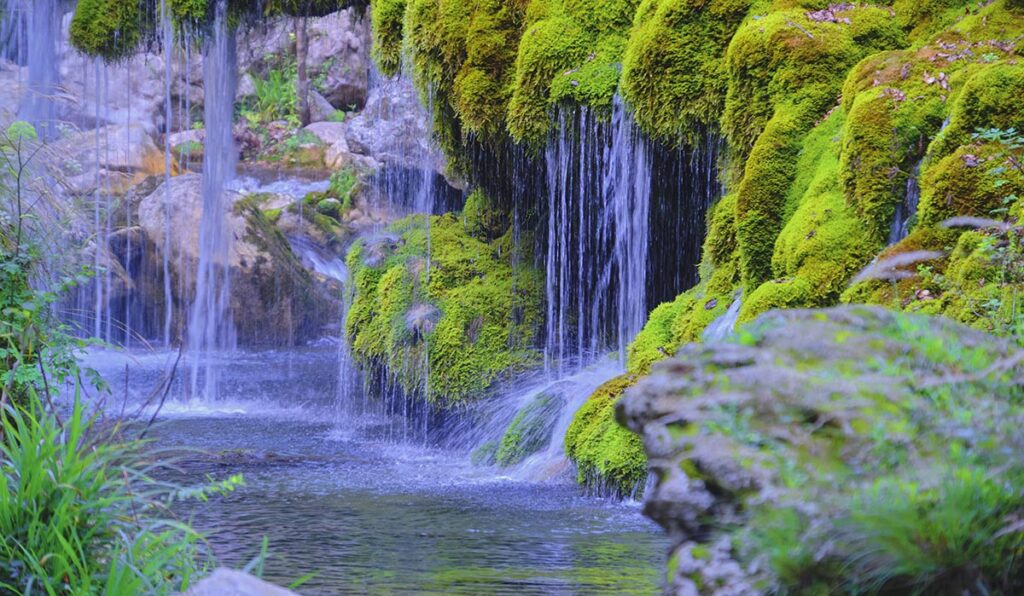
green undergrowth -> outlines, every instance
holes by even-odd
[[[356,292],[349,314],[347,332],[351,338],[355,356],[366,365],[381,367],[407,391],[442,406],[481,398],[497,379],[536,365],[538,357],[534,346],[543,317],[540,302],[542,278],[538,270],[525,264],[513,269],[510,231],[493,240],[474,237],[459,216],[448,214],[429,217],[429,223],[423,216],[412,216],[395,223],[378,238],[356,241],[346,257]]]

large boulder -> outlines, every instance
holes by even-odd
[[[1019,560],[1020,516],[1024,513],[1020,389],[1024,376],[1024,353],[1008,341],[942,319],[903,314],[875,307],[847,307],[824,310],[769,311],[728,341],[686,345],[675,358],[661,362],[618,403],[618,420],[642,436],[655,484],[647,493],[643,511],[667,530],[673,542],[669,572],[670,592],[683,594],[812,593],[1020,593],[1024,568]]]
[[[336,288],[316,278],[302,266],[286,239],[271,222],[276,210],[264,210],[260,195],[246,195],[226,190],[224,199],[225,223],[232,239],[228,261],[231,268],[231,307],[240,344],[291,345],[321,336],[325,326],[337,322],[338,305],[334,297]],[[194,277],[199,261],[200,224],[203,204],[201,175],[188,174],[173,178],[144,199],[139,206],[139,223],[154,247],[163,251],[165,235],[169,231],[169,263],[173,281],[176,321],[186,313],[194,295]]]

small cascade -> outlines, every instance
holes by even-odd
[[[737,323],[742,305],[742,290],[739,290],[726,312],[711,322],[702,334],[702,341],[705,343],[713,343],[724,339],[731,335],[734,330]]]
[[[229,27],[227,0],[218,0],[215,8],[213,29],[205,41],[203,66],[204,74],[204,118],[206,130],[202,185],[203,209],[200,226],[200,246],[195,299],[189,315],[188,348],[192,355],[191,398],[199,397],[198,385],[201,370],[204,382],[203,398],[211,402],[217,399],[218,375],[215,353],[233,349],[235,345],[234,327],[230,313],[230,266],[232,237],[226,221],[225,185],[235,174],[237,155],[232,129],[237,69],[236,47],[234,29]]]
[[[894,244],[906,238],[915,219],[921,190],[918,181],[921,163],[919,161],[914,167],[912,172],[907,181],[903,200],[897,205],[890,231],[889,244]]]

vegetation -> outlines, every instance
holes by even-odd
[[[510,230],[496,240],[478,239],[469,234],[459,218],[449,214],[442,216],[411,216],[392,225],[387,234],[375,239],[356,241],[346,258],[355,287],[355,296],[346,323],[355,356],[368,366],[381,368],[407,391],[440,405],[478,399],[500,378],[535,365],[539,356],[533,348],[543,314],[540,307],[541,277],[536,269],[522,265],[513,269]]]
[[[92,379],[92,389],[103,391],[102,380],[77,366],[78,352],[87,342],[73,338],[53,314],[53,305],[63,291],[82,280],[85,274],[53,282],[43,266],[34,211],[23,204],[23,181],[31,161],[35,132],[27,123],[17,122],[6,131],[0,144],[2,193],[8,198],[0,212],[0,416],[0,568],[0,591],[16,593],[174,593],[186,589],[213,564],[199,535],[187,525],[172,519],[166,509],[174,500],[216,491],[230,491],[242,480],[238,476],[218,485],[188,491],[153,480],[152,472],[163,464],[142,442],[126,438],[125,428],[101,422],[100,413],[90,414],[79,399],[84,377]]]

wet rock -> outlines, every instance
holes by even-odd
[[[186,596],[297,596],[294,592],[267,582],[243,572],[224,568],[219,568],[183,594]]]
[[[346,9],[321,18],[311,19],[308,25],[309,38],[308,61],[310,76],[317,91],[335,108],[345,110],[361,109],[367,100],[370,64],[369,59],[370,38],[369,19],[361,17],[355,9]]]
[[[416,92],[408,78],[400,77],[381,82],[370,93],[366,106],[362,112],[347,120],[348,132],[347,137],[348,145],[353,153],[373,158],[377,162],[416,169],[425,168],[443,171],[443,159],[431,149],[429,142],[429,124]]]

